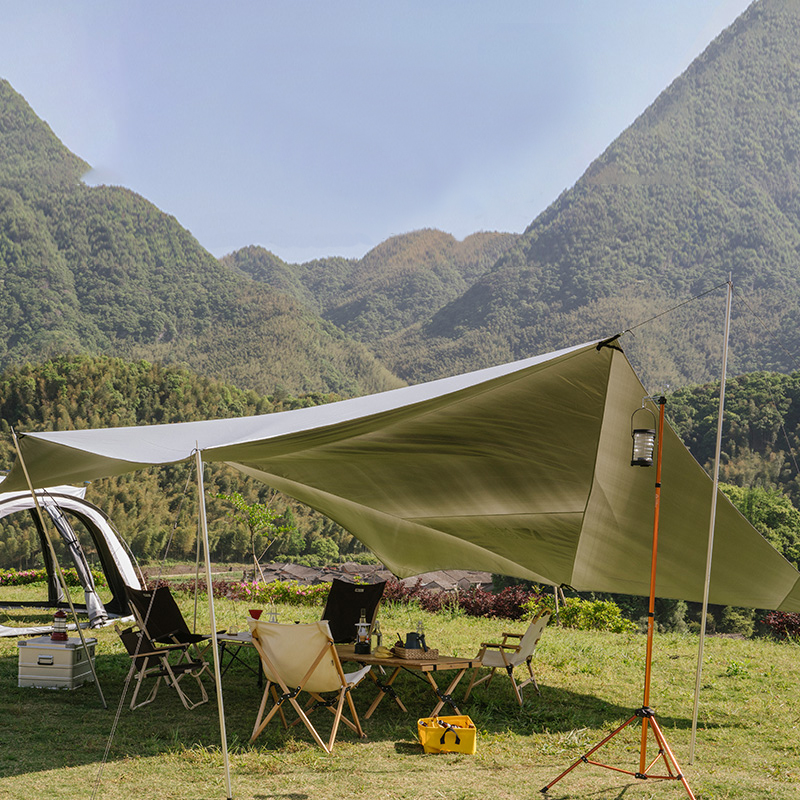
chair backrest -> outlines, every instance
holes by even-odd
[[[192,635],[175,600],[167,586],[160,586],[153,590],[143,589],[135,589],[126,585],[126,591],[128,598],[138,622],[145,629],[152,640],[159,641],[174,635],[180,640],[184,634]]]
[[[550,619],[550,613],[545,613],[534,619],[521,639],[519,645],[520,648],[518,656],[525,659],[532,654],[538,643],[544,630]]]
[[[385,587],[385,582],[369,584],[355,584],[334,578],[332,583],[321,619],[328,621],[333,641],[337,643],[349,643],[356,639],[356,625],[359,621],[361,610],[364,609],[367,622],[373,625]]]
[[[302,685],[307,691],[322,692],[340,690],[344,680],[340,662],[331,638],[328,622],[324,621],[302,624],[279,624],[249,618],[250,632],[263,649],[268,661],[262,658],[262,665],[267,679],[275,682],[279,677],[290,689]],[[309,670],[322,652],[324,654],[311,675],[303,682]]]
[[[146,653],[154,651],[155,649],[152,643],[142,631],[138,631],[131,628],[118,630],[118,634],[128,654],[132,658],[137,669],[141,669],[142,665],[149,665],[151,660],[157,660],[156,656],[140,656],[139,653]]]

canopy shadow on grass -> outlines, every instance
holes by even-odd
[[[0,748],[0,778],[19,774],[101,763],[130,663],[126,654],[99,654],[95,663],[110,708],[104,711],[90,684],[71,691],[17,688],[17,658],[9,655],[0,657],[0,714],[14,721],[14,748]],[[629,718],[637,706],[621,706],[596,696],[543,685],[541,698],[531,694],[520,708],[508,686],[496,685],[473,694],[467,703],[461,702],[462,690],[455,697],[462,713],[469,714],[479,729],[490,734],[511,733],[523,737],[542,733],[567,734],[577,729],[600,730],[614,727]],[[109,762],[132,758],[156,756],[195,746],[217,748],[218,726],[213,702],[187,713],[173,691],[162,689],[155,704],[132,712],[128,708],[130,687],[109,754]],[[255,745],[248,744],[261,695],[255,676],[237,665],[225,674],[226,718],[231,752],[278,753],[295,745],[315,747],[300,725],[286,733],[278,722],[269,726]],[[395,749],[402,753],[421,752],[416,741],[416,720],[429,714],[434,697],[426,685],[410,679],[396,683],[408,711],[405,715],[388,697],[370,720],[362,719],[377,690],[367,683],[353,693],[369,742],[395,742]],[[658,715],[663,729],[690,729],[690,718]],[[82,742],[80,747],[62,733],[74,727],[80,721]],[[341,741],[349,746],[359,744],[354,734],[346,730]],[[322,709],[316,713],[325,731],[328,715]],[[739,727],[734,722],[709,727]],[[293,798],[294,794],[263,796]]]

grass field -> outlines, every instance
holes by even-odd
[[[507,678],[499,675],[488,689],[480,686],[460,709],[474,720],[478,730],[478,754],[425,755],[416,738],[416,719],[428,715],[434,703],[427,685],[404,673],[395,683],[410,712],[404,715],[388,698],[364,725],[368,738],[360,741],[344,727],[330,756],[315,746],[302,725],[287,733],[274,721],[254,744],[248,743],[260,696],[254,675],[238,665],[226,673],[223,684],[234,797],[244,800],[325,800],[329,798],[371,798],[472,800],[543,797],[539,790],[642,705],[645,637],[547,628],[533,663],[543,692],[540,698],[528,687],[523,708],[517,706]],[[17,639],[0,639],[0,797],[14,800],[96,798],[107,800],[190,800],[226,798],[213,680],[205,681],[213,701],[189,713],[183,709],[173,691],[162,688],[157,703],[134,711],[119,703],[130,661],[111,628],[90,634],[98,639],[96,667],[109,708],[104,710],[94,685],[70,691],[17,688]],[[695,764],[688,764],[697,644],[696,636],[656,635],[651,700],[662,729],[698,800],[797,800],[800,796],[800,651],[797,645],[716,637],[707,639]],[[423,618],[429,644],[447,654],[473,656],[481,641],[496,641],[503,630],[520,630],[525,626],[503,621],[421,613],[401,607],[383,607],[380,618],[386,637],[412,629]],[[552,800],[687,797],[680,782],[645,781],[583,763],[547,793]],[[638,767],[640,727],[636,723],[596,755],[604,762],[635,771]],[[246,629],[246,607],[224,599],[217,604],[217,629]],[[280,607],[280,621],[316,620],[320,609]],[[356,705],[363,713],[374,695],[370,681],[355,692]],[[191,615],[192,599],[180,598],[187,616]],[[457,701],[463,697],[465,682],[454,693]],[[204,612],[198,627],[208,629]]]

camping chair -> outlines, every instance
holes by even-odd
[[[191,632],[168,586],[160,586],[153,590],[143,589],[135,589],[126,585],[126,593],[139,628],[154,642],[160,644],[175,644],[195,646],[198,658],[202,658],[205,651],[210,644],[210,636]],[[196,647],[202,643],[206,644],[201,648]]]
[[[359,621],[361,610],[365,609],[365,618],[370,624],[371,632],[385,587],[385,582],[369,584],[354,584],[334,578],[332,583],[321,619],[328,621],[334,643],[352,643],[356,637],[356,625]]]
[[[185,654],[190,644],[178,644],[161,647],[156,647],[144,632],[128,628],[123,630],[116,626],[116,630],[132,660],[129,676],[136,672],[136,685],[130,705],[131,710],[153,702],[156,698],[161,682],[175,689],[184,707],[188,710],[207,702],[209,698],[200,677],[209,664],[201,659],[187,659]],[[201,699],[197,701],[190,700],[179,683],[188,675],[197,682],[200,691]],[[139,693],[145,678],[156,676],[155,685],[146,699],[136,704]],[[171,662],[169,657],[176,657],[175,661]]]
[[[369,665],[351,673],[344,673],[326,621],[303,624],[278,624],[250,618],[249,623],[254,645],[260,656],[266,683],[250,742],[257,738],[275,714],[279,712],[285,729],[289,727],[283,712],[284,702],[289,701],[299,717],[292,725],[302,721],[318,744],[329,754],[332,750],[341,720],[361,738],[365,738],[350,692],[370,670]],[[310,712],[321,706],[326,708],[335,716],[327,745],[309,719]],[[312,697],[304,709],[298,701],[297,696],[304,691]],[[345,698],[349,706],[351,719],[343,715]],[[335,700],[325,700],[321,695],[336,692]],[[273,705],[265,716],[266,705],[271,696]]]
[[[485,682],[489,683],[498,668],[505,669],[512,683],[518,703],[522,705],[521,689],[531,682],[538,695],[542,695],[532,671],[531,662],[535,649],[550,618],[550,613],[545,613],[534,619],[524,634],[503,633],[503,641],[499,643],[481,643],[481,649],[476,658],[481,661],[481,666],[490,668],[490,673],[476,680],[480,666],[474,669],[471,681],[463,698],[467,699],[473,687]],[[514,676],[514,668],[522,663],[526,664],[529,675],[524,681],[517,682]],[[518,639],[518,644],[510,643],[509,639]]]

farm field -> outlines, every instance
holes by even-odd
[[[428,715],[433,704],[429,687],[412,674],[401,674],[395,685],[409,710],[405,715],[387,697],[371,719],[362,721],[368,738],[360,741],[344,727],[330,756],[315,745],[302,725],[285,732],[274,720],[252,745],[249,741],[261,694],[253,674],[236,663],[224,676],[223,685],[234,797],[246,800],[314,800],[341,797],[469,800],[541,797],[541,789],[641,706],[645,649],[645,636],[566,630],[549,626],[534,657],[534,669],[542,689],[541,698],[528,686],[523,707],[517,705],[507,678],[498,675],[489,687],[479,686],[460,710],[472,718],[478,730],[477,754],[424,755],[416,735],[416,718]],[[0,761],[0,796],[17,800],[33,798],[167,798],[178,800],[225,798],[216,702],[211,675],[204,679],[212,702],[186,712],[173,691],[162,688],[155,704],[133,711],[120,702],[129,662],[112,627],[90,633],[98,639],[96,667],[109,709],[104,709],[94,685],[65,692],[17,687],[17,639],[0,639],[0,712],[4,721]],[[800,663],[797,644],[719,637],[707,638],[695,764],[688,764],[698,639],[692,635],[656,634],[650,703],[697,800],[796,799],[800,793]],[[424,623],[429,645],[449,655],[474,656],[482,641],[497,641],[504,630],[523,631],[525,624],[446,613],[428,614],[409,607],[385,604],[379,616],[386,640]],[[645,781],[582,763],[546,795],[556,800],[686,797],[680,782]],[[636,723],[596,755],[601,761],[634,771],[638,769],[640,728]],[[247,604],[224,599],[217,601],[217,630],[246,629]],[[279,606],[280,621],[310,621],[319,618],[320,608]],[[362,716],[375,694],[369,679],[353,695]],[[193,598],[184,595],[179,599],[188,620],[193,614]],[[42,615],[14,611],[20,622],[38,622]],[[205,605],[200,605],[198,630],[208,630]],[[464,696],[466,678],[454,693],[457,703]],[[321,711],[314,717],[324,730],[327,724]],[[255,651],[242,654],[255,667]]]

